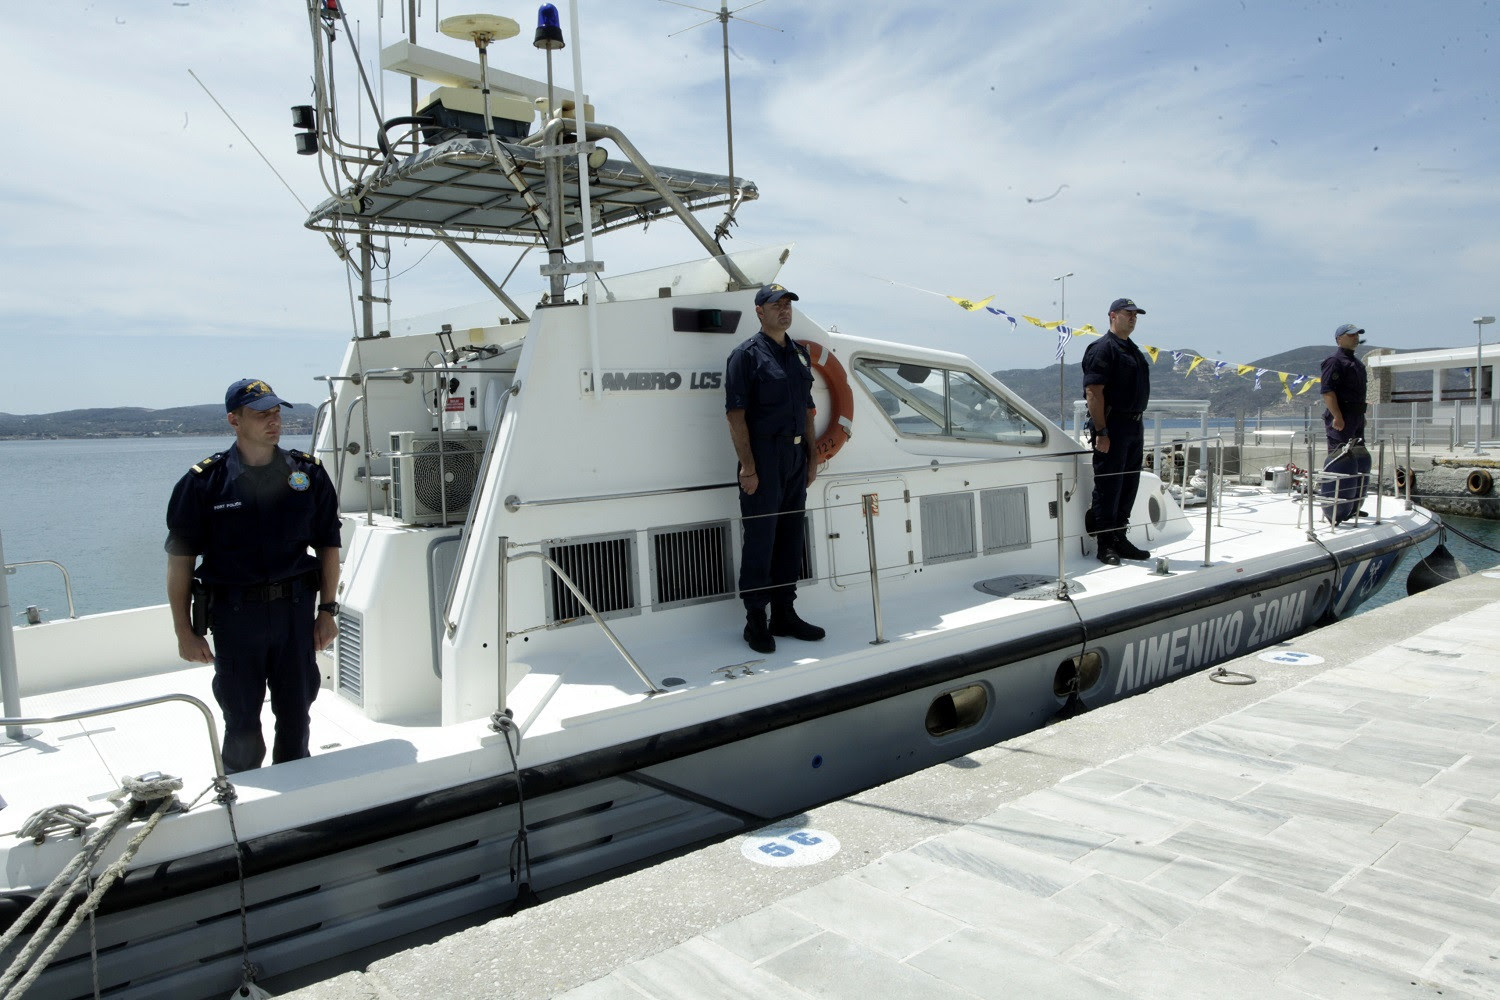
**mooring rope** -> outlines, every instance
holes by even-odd
[[[144,841],[176,802],[174,793],[182,788],[181,779],[164,776],[150,780],[125,777],[122,788],[109,798],[119,803],[116,812],[0,938],[0,952],[13,943],[31,920],[50,904],[52,909],[0,978],[0,1000],[18,1000],[35,982],[83,922],[93,914],[104,894],[123,874]],[[93,865],[116,834],[130,820],[140,805],[155,802],[150,818],[127,845],[121,855],[103,871],[67,923],[38,955],[75,895],[85,894]]]

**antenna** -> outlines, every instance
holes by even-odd
[[[710,18],[668,35],[673,37],[717,20],[722,25],[725,100],[726,104],[726,132],[728,156],[728,170],[731,194],[731,207],[724,220],[715,228],[715,241],[721,240],[727,232],[734,212],[735,174],[733,156],[733,137],[729,53],[729,20],[733,18],[765,29],[780,32],[784,30],[737,16],[740,11],[756,6],[766,0],[754,0],[732,11],[727,8],[727,0],[722,0],[718,12],[676,0],[660,0],[668,3],[709,14]]]

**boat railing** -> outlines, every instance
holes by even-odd
[[[28,736],[20,727],[27,726],[45,726],[114,714],[176,701],[186,703],[198,709],[203,716],[208,732],[208,739],[213,761],[216,783],[223,782],[226,778],[213,711],[201,700],[188,694],[173,693],[102,706],[47,717],[12,717],[0,718],[0,726],[6,727],[6,735],[13,740],[23,740]]]
[[[8,576],[14,575],[17,569],[30,566],[51,566],[56,568],[61,575],[68,606],[68,617],[75,620],[77,616],[70,576],[67,570],[61,563],[54,560],[27,560],[4,564],[4,573]],[[35,606],[27,606],[27,624],[32,625],[41,624],[39,610]]]

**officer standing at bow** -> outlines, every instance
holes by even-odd
[[[225,402],[228,422],[235,432],[235,445],[198,463],[176,484],[167,510],[168,595],[180,656],[186,661],[215,664],[213,690],[224,717],[223,761],[229,774],[261,767],[266,749],[259,718],[268,687],[276,723],[273,764],[310,756],[310,706],[321,685],[314,652],[329,647],[337,633],[340,529],[336,491],[319,461],[306,453],[279,448],[282,401],[263,380],[240,380],[229,387]],[[193,613],[194,600],[209,602],[206,624],[215,637],[212,649]]]
[[[1364,329],[1352,324],[1342,324],[1335,332],[1336,351],[1323,361],[1321,372],[1322,398],[1325,404],[1324,422],[1329,454],[1336,452],[1347,442],[1364,439],[1367,377],[1366,366],[1355,357],[1354,348],[1363,342]]]
[[[1092,439],[1094,483],[1091,507],[1086,515],[1086,529],[1097,537],[1097,558],[1104,563],[1118,566],[1121,559],[1145,560],[1150,554],[1125,538],[1129,518],[1137,492],[1143,458],[1143,414],[1150,397],[1150,362],[1131,339],[1138,317],[1146,312],[1126,297],[1113,300],[1109,310],[1109,332],[1086,347],[1082,363],[1083,381]]]
[[[753,300],[762,329],[731,352],[726,365],[726,413],[737,461],[743,541],[738,589],[746,610],[745,641],[756,652],[771,653],[776,649],[774,636],[786,636],[809,642],[823,639],[826,630],[801,620],[793,608],[801,567],[807,489],[816,477],[811,363],[807,350],[787,334],[793,318],[792,302],[800,298],[777,283],[763,286]]]

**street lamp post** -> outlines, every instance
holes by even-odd
[[[1060,351],[1058,359],[1059,369],[1059,411],[1060,415],[1059,426],[1066,429],[1066,397],[1064,385],[1064,359]],[[1060,283],[1060,325],[1066,325],[1066,302],[1065,297],[1066,279],[1073,276],[1073,271],[1056,277],[1052,280]]]
[[[1482,326],[1496,322],[1494,316],[1476,316],[1473,321],[1476,327],[1476,362],[1474,383],[1475,393],[1475,456],[1484,454],[1481,447],[1481,417],[1482,409],[1480,403],[1483,389],[1482,360]]]

